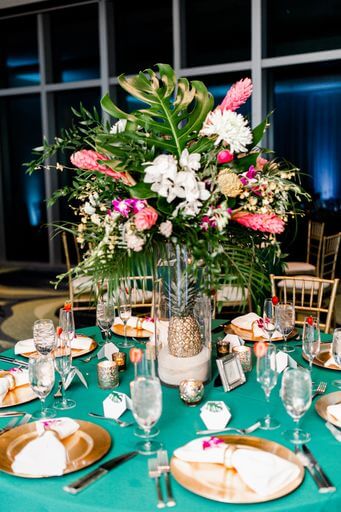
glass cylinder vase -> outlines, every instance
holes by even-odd
[[[171,386],[177,386],[185,379],[193,379],[205,382],[209,381],[211,376],[211,299],[202,291],[202,281],[205,272],[201,272],[201,277],[194,276],[191,264],[191,258],[186,248],[177,246],[168,250],[168,257],[160,261],[155,271],[154,285],[155,340],[157,351],[158,374],[162,383]]]

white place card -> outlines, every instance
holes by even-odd
[[[200,417],[203,421],[208,429],[220,429],[225,427],[230,420],[232,416],[230,410],[223,401],[207,401],[201,409]]]
[[[83,385],[87,388],[88,388],[88,384],[85,378],[85,377],[79,369],[80,368],[74,367],[72,367],[66,380],[65,387],[66,390],[71,384],[76,376],[77,376]]]
[[[103,402],[103,410],[106,417],[117,419],[124,413],[126,409],[132,409],[132,404],[131,400],[126,394],[119,392],[113,391]]]
[[[278,373],[282,373],[285,369],[287,367],[293,368],[297,368],[297,363],[291,356],[286,353],[282,351],[278,351],[276,355],[276,359],[277,371]]]
[[[115,353],[119,352],[119,348],[113,343],[112,342],[108,343],[105,343],[98,353],[97,356],[99,360],[105,358],[112,362],[112,354]]]

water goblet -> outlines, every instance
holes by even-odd
[[[55,380],[54,363],[53,358],[49,356],[37,356],[29,359],[28,367],[29,381],[32,389],[41,401],[41,410],[34,413],[32,417],[35,419],[39,419],[52,418],[56,416],[55,410],[46,407],[45,402],[46,398],[53,388]]]
[[[282,381],[281,392],[281,398],[284,406],[287,412],[293,419],[297,426],[295,429],[283,432],[284,437],[293,444],[303,444],[308,442],[311,438],[310,434],[300,429],[300,420],[309,408],[312,402],[312,385],[311,376],[309,370],[302,368],[287,368],[284,373]]]
[[[57,346],[55,350],[55,369],[59,374],[61,379],[62,385],[62,398],[58,401],[54,403],[54,409],[64,410],[73,408],[76,406],[76,402],[74,400],[66,398],[66,393],[65,386],[67,377],[71,369],[72,365],[72,356],[71,341],[72,335],[69,335],[66,331],[62,331],[57,338]]]
[[[319,319],[311,316],[305,318],[304,322],[302,340],[302,350],[305,355],[309,361],[309,369],[312,375],[312,366],[314,358],[320,351],[320,345],[321,343],[320,338],[320,334]]]
[[[134,380],[134,384],[132,388],[132,411],[135,419],[139,425],[144,430],[146,441],[137,443],[137,449],[140,454],[149,455],[157,452],[161,447],[161,443],[155,441],[151,441],[149,436],[151,429],[157,422],[161,416],[162,408],[162,394],[160,382],[157,377],[147,377],[141,376]]]
[[[275,325],[282,335],[284,340],[284,344],[281,350],[286,353],[290,353],[294,351],[294,347],[289,347],[287,340],[288,337],[293,330],[295,326],[295,310],[293,304],[289,303],[280,303],[275,306]]]
[[[332,347],[332,354],[335,361],[337,365],[341,367],[341,328],[336,328],[335,330],[334,328]],[[332,381],[332,385],[340,389],[341,389],[341,379],[337,379]]]
[[[56,341],[55,327],[52,320],[48,319],[39,319],[34,322],[33,329],[33,335],[34,345],[37,352],[42,355],[47,355],[52,352],[55,347]]]
[[[96,312],[96,317],[97,323],[101,331],[104,332],[105,339],[105,343],[109,343],[109,334],[114,321],[115,315],[115,306],[111,300],[102,300],[97,303]]]
[[[264,300],[263,313],[263,329],[267,334],[269,343],[271,343],[271,340],[276,328],[275,327],[275,311],[274,307],[275,307],[273,303],[272,298],[268,298]]]
[[[276,385],[278,377],[276,359],[276,347],[272,344],[266,344],[263,352],[257,355],[257,380],[261,385],[265,395],[268,406],[268,411],[270,408],[270,398],[272,390]],[[275,419],[271,417],[270,413],[269,411],[263,419],[260,420],[261,423],[260,428],[266,430],[273,430],[279,427],[280,423]]]

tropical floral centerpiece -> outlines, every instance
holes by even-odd
[[[73,174],[72,186],[56,191],[50,199],[51,204],[60,197],[68,197],[76,217],[75,222],[61,226],[76,235],[78,243],[86,249],[83,260],[73,271],[77,274],[92,274],[98,279],[117,278],[143,269],[147,260],[156,261],[167,245],[185,246],[190,254],[193,270],[205,268],[213,289],[222,277],[238,285],[258,291],[268,285],[269,267],[277,261],[280,253],[276,235],[282,233],[289,216],[297,215],[295,207],[305,195],[297,181],[299,169],[271,158],[271,152],[260,147],[260,142],[268,123],[268,119],[252,130],[247,119],[236,111],[252,94],[252,81],[247,77],[233,85],[220,105],[215,108],[213,98],[202,81],[176,78],[174,71],[168,64],[157,64],[158,72],[148,69],[132,77],[119,76],[118,83],[125,91],[141,102],[141,108],[129,113],[122,111],[106,94],[101,103],[103,110],[118,121],[113,124],[101,121],[97,113],[91,113],[82,107],[74,112],[77,122],[51,144],[45,141],[43,147],[37,149],[37,158],[28,164],[29,172],[46,167]],[[61,151],[71,151],[71,166],[58,163],[46,166],[46,161]]]

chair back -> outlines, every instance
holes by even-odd
[[[340,232],[334,235],[323,237],[322,251],[320,273],[320,277],[324,278],[333,279],[335,278],[336,267],[340,246],[341,234]]]
[[[316,269],[316,275],[319,275],[320,264],[322,245],[325,224],[321,222],[309,221],[308,226],[308,232],[307,253],[307,257],[306,262],[315,265]]]
[[[280,276],[270,275],[271,287],[273,296],[278,296],[281,302],[290,302],[294,305],[296,314],[296,325],[304,325],[304,316],[311,315],[318,318],[320,322],[320,326],[326,334],[329,332],[334,308],[336,295],[339,279],[323,279],[310,276]]]

